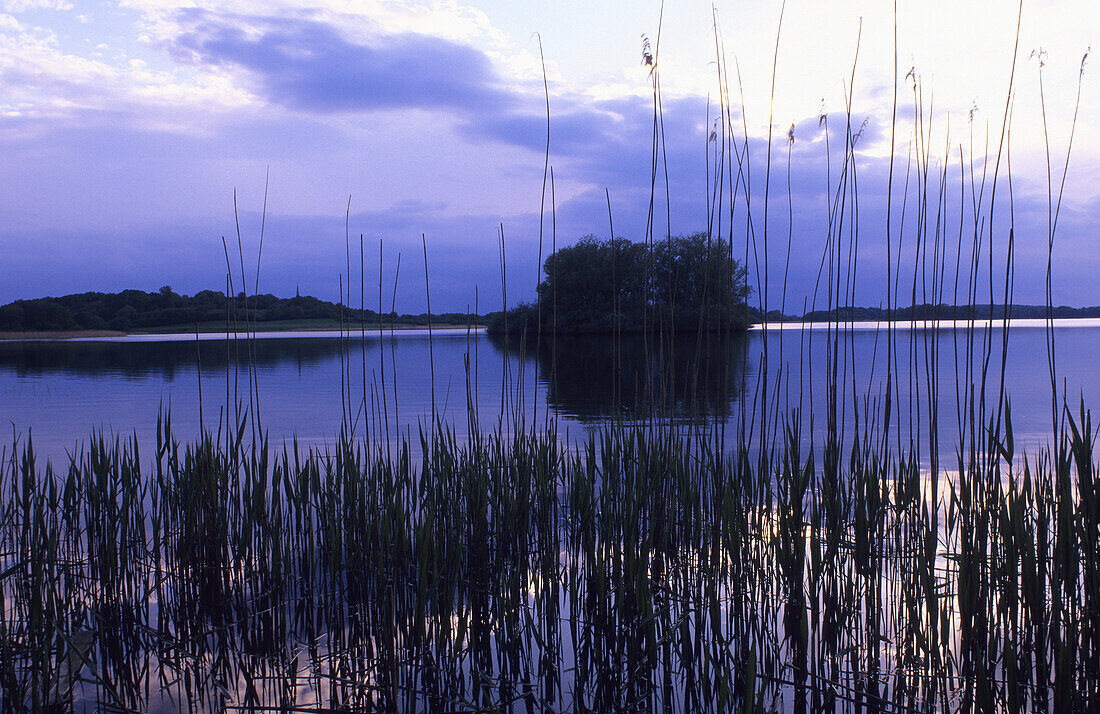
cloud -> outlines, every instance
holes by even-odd
[[[78,125],[87,112],[128,112],[128,123],[146,126],[161,123],[185,132],[195,125],[190,116],[181,116],[179,110],[201,110],[207,117],[210,113],[239,109],[247,105],[250,97],[232,84],[224,74],[210,70],[197,72],[192,68],[153,66],[123,49],[100,42],[73,42],[72,38],[8,15],[0,14],[0,118],[38,118],[49,123],[62,118]]]
[[[0,6],[5,12],[16,14],[31,10],[39,9],[65,11],[73,9],[73,4],[64,0],[5,0]]]
[[[465,112],[495,112],[505,110],[513,103],[486,54],[469,46],[436,36],[408,33],[377,36],[365,41],[351,41],[327,23],[306,19],[248,18],[212,14],[196,10],[183,12],[184,25],[189,28],[173,42],[177,58],[201,64],[244,68],[257,79],[262,96],[272,103],[314,112],[344,112],[395,109],[447,109]]]

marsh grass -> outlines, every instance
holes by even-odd
[[[215,439],[179,445],[165,415],[153,469],[141,469],[135,444],[94,438],[63,474],[37,467],[31,444],[3,470],[2,679],[8,709],[44,709],[70,695],[128,711],[170,703],[191,708],[519,709],[724,711],[779,706],[795,710],[1086,710],[1097,695],[1097,544],[1099,501],[1087,413],[1072,417],[1052,449],[1033,460],[1016,457],[1005,443],[990,468],[943,474],[939,494],[915,460],[869,442],[845,458],[815,457],[792,425],[773,454],[725,453],[711,438],[662,427],[608,426],[568,449],[552,429],[476,435],[463,444],[445,427],[419,434],[422,458],[414,465],[407,441],[393,454],[343,439],[330,455],[248,446],[243,422],[226,449]],[[73,692],[56,693],[61,668],[79,671]],[[74,663],[77,637],[92,641]]]
[[[657,324],[644,336],[646,407],[567,438],[524,397],[524,378],[505,370],[500,415],[482,414],[477,400],[477,353],[466,355],[469,436],[460,439],[435,410],[414,433],[396,425],[396,361],[382,353],[377,379],[362,359],[362,401],[353,394],[350,346],[342,363],[344,426],[332,449],[270,444],[259,418],[260,389],[254,367],[228,385],[218,430],[177,438],[168,410],[158,420],[156,451],[145,464],[137,442],[95,434],[62,472],[37,460],[31,438],[5,452],[0,473],[0,684],[4,712],[60,708],[315,711],[1092,711],[1100,700],[1100,493],[1091,414],[1057,393],[1051,329],[1052,429],[1048,445],[1031,455],[1017,451],[1005,369],[1012,315],[942,331],[883,329],[886,374],[857,374],[852,329],[841,323],[800,334],[798,354],[769,354],[766,321],[756,383],[741,380],[738,415],[678,421],[660,407],[684,389],[662,365],[674,326]],[[887,207],[887,301],[897,307],[902,268],[913,275],[912,302],[1011,305],[1014,231],[993,228],[1000,160],[1008,157],[1009,100],[998,150],[933,153],[920,78],[911,72],[914,116],[903,192]],[[747,121],[737,132],[721,33],[716,31],[719,118],[708,140],[709,233],[743,246],[758,275],[770,264],[765,213],[754,203]],[[839,162],[827,147],[828,221],[812,308],[851,307],[860,261],[857,225],[860,134],[846,106]],[[648,242],[653,240],[664,157],[658,37],[644,48],[655,100]],[[941,386],[953,371],[956,424],[940,424]],[[247,300],[230,305],[226,326],[250,328]],[[254,366],[252,341],[226,341],[240,363]],[[814,371],[827,375],[822,394],[802,386]],[[350,234],[341,295],[352,293]],[[1049,252],[1062,190],[1052,193]],[[957,159],[959,204],[946,170]],[[548,137],[546,168],[553,215],[553,178]],[[542,336],[516,335],[521,353]],[[941,439],[954,441],[954,460],[944,460]],[[366,280],[361,238],[360,307]],[[699,345],[725,337],[699,333]],[[766,318],[768,291],[757,289]],[[768,148],[765,208],[772,162]],[[821,115],[828,148],[829,116]]]

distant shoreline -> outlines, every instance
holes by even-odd
[[[807,330],[814,331],[831,329],[837,331],[854,330],[881,330],[892,329],[897,331],[950,330],[982,329],[993,328],[1000,331],[1005,321],[1003,317],[991,318],[954,319],[950,318],[932,319],[858,319],[837,321],[821,320],[803,320],[773,321],[753,323],[748,330],[752,332],[795,330]],[[1084,316],[1074,317],[1053,317],[1050,324],[1055,328],[1076,327],[1092,327],[1100,324],[1100,318]],[[1045,318],[1024,317],[1012,317],[1008,320],[1010,327],[1017,329],[1033,329],[1046,327],[1048,323]]]
[[[0,331],[0,342],[39,341],[62,341],[95,338],[117,338],[148,335],[170,335],[193,334],[207,335],[227,333],[224,326],[218,329],[209,329],[202,326],[196,331],[193,325],[188,328],[169,326],[162,328],[152,328],[128,332],[104,330],[13,331]],[[360,325],[340,327],[328,324],[304,325],[299,322],[292,326],[256,324],[255,329],[244,329],[243,326],[233,334],[243,335],[247,333],[263,334],[268,333],[305,333],[330,332],[334,334],[378,334],[380,330],[378,323],[368,324],[364,331]],[[429,330],[429,325],[393,324],[383,324],[381,331],[387,333],[392,332],[425,331]],[[433,323],[430,329],[440,331],[445,330],[464,329],[466,325],[442,324]],[[470,329],[482,329],[481,324],[470,324]]]
[[[467,313],[403,314],[385,313],[328,302],[309,296],[282,298],[269,294],[227,296],[221,292],[206,290],[192,296],[176,294],[168,285],[156,293],[128,289],[118,293],[93,292],[27,300],[19,300],[0,307],[0,339],[59,339],[89,337],[118,337],[137,334],[224,333],[229,329],[237,331],[343,330],[415,328],[431,322],[433,326],[465,326],[478,317]]]
[[[58,331],[6,331],[0,332],[0,341],[62,340],[81,338],[108,337],[120,337],[127,336],[125,332],[106,330],[60,330]]]
[[[0,331],[0,342],[41,341],[63,341],[84,339],[138,337],[142,336],[198,334],[203,335],[226,334],[225,326],[215,327],[200,324],[197,332],[194,326],[170,326],[125,332],[108,330],[8,331]],[[967,326],[972,322],[977,326],[1002,323],[1002,318],[972,320],[946,319],[933,320],[887,319],[858,319],[842,321],[808,320],[767,321],[767,330],[820,329],[830,326],[842,329],[846,327],[872,325],[884,326],[890,324],[899,329],[922,329],[933,325],[958,328]],[[252,329],[239,329],[233,334],[308,333],[320,332],[355,335],[362,333],[370,335],[379,333],[380,327],[377,322],[365,326],[355,325],[341,327],[326,322],[314,325],[293,320],[293,324],[259,323]],[[428,324],[383,324],[380,331],[397,333],[429,330]],[[460,329],[483,330],[484,324],[457,325],[449,323],[433,324],[430,329],[442,332]],[[1011,317],[1010,324],[1020,327],[1036,327],[1045,324],[1045,319],[1035,318]],[[1096,321],[1095,316],[1053,317],[1055,323]],[[763,321],[750,325],[749,330],[756,333],[766,328]]]
[[[19,300],[0,307],[0,341],[88,339],[113,339],[152,334],[201,334],[301,332],[373,332],[389,330],[426,330],[429,320],[433,328],[485,327],[491,333],[507,319],[509,330],[539,329],[533,322],[543,321],[542,330],[552,330],[546,310],[540,317],[536,306],[525,303],[511,308],[506,315],[499,311],[483,315],[455,312],[408,314],[382,313],[298,295],[293,298],[279,298],[270,294],[230,297],[216,291],[201,291],[192,296],[177,294],[167,285],[155,294],[132,289],[116,293],[82,293],[53,298]],[[746,315],[733,315],[736,326],[752,329],[758,324],[778,325],[891,323],[895,324],[961,321],[1002,320],[1007,316],[1014,320],[1100,318],[1100,306],[1079,307],[1014,304],[937,304],[923,303],[902,307],[842,307],[829,310],[810,310],[800,317],[746,306]],[[557,334],[613,334],[612,313],[590,308],[584,321],[558,323]],[[645,309],[622,321],[625,329],[642,326]],[[694,322],[677,319],[675,324],[683,330]],[[612,298],[607,295],[603,308],[611,308]],[[668,322],[647,322],[652,328]]]

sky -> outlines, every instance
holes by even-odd
[[[87,291],[227,289],[340,299],[342,285],[351,285],[350,303],[414,313],[425,310],[427,285],[434,311],[486,311],[533,298],[541,256],[588,235],[646,240],[707,230],[728,240],[748,265],[754,302],[791,313],[825,305],[839,270],[847,299],[860,306],[885,304],[888,261],[903,268],[896,290],[904,304],[946,284],[944,299],[964,298],[977,232],[980,295],[1002,294],[1010,235],[1015,269],[1010,279],[1016,302],[1043,303],[1048,248],[1054,226],[1052,281],[1055,304],[1100,305],[1100,132],[1100,96],[1093,66],[1081,59],[1100,39],[1100,6],[1093,0],[1003,2],[898,1],[896,20],[892,3],[793,0],[585,2],[322,0],[309,4],[279,1],[0,0],[0,302]],[[657,169],[654,175],[654,82],[660,87]],[[1078,116],[1067,170],[1066,158],[1076,106]]]

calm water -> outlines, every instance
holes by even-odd
[[[1063,487],[1041,464],[1033,473],[1042,508],[989,488],[981,467],[951,476],[899,469],[879,484],[877,462],[854,463],[840,489],[821,465],[810,477],[740,469],[723,479],[703,450],[645,451],[641,437],[560,457],[540,431],[514,460],[506,447],[448,451],[415,489],[395,472],[337,458],[284,472],[240,469],[220,483],[209,461],[181,459],[147,490],[123,470],[69,472],[63,490],[44,480],[1,479],[0,574],[4,636],[27,646],[3,648],[0,703],[34,702],[31,694],[79,675],[74,711],[102,710],[107,701],[138,711],[328,708],[334,711],[400,701],[407,710],[534,709],[538,701],[576,710],[740,710],[746,677],[769,711],[1086,711],[1096,695],[1095,561],[1083,557],[1081,571],[1047,567],[1062,553],[1095,550],[1096,516],[1092,488]],[[327,450],[343,425],[383,445],[410,434],[437,412],[461,438],[478,418],[483,429],[553,418],[571,440],[608,420],[663,419],[716,430],[732,448],[740,434],[776,433],[774,414],[799,415],[805,439],[820,437],[832,418],[846,440],[882,420],[887,375],[892,373],[892,428],[900,440],[919,434],[923,462],[954,452],[960,402],[1001,404],[1002,382],[1011,402],[1016,443],[1033,452],[1052,432],[1047,332],[1026,322],[1004,335],[981,326],[804,326],[754,331],[731,340],[564,339],[522,347],[463,332],[387,336],[273,335],[257,341],[158,337],[60,342],[0,343],[0,405],[17,444],[30,440],[57,464],[95,431],[138,438],[148,460],[159,412],[170,407],[176,438],[192,440],[202,424],[216,430],[228,404],[254,404],[270,437]],[[1057,379],[1070,403],[1100,404],[1091,368],[1100,349],[1100,322],[1061,323],[1056,330]],[[47,503],[64,503],[65,516],[34,520]],[[939,423],[940,443],[926,440],[931,422]]]
[[[860,420],[881,410],[886,381],[887,337],[885,325],[861,324],[838,333],[824,326],[771,328],[717,344],[709,337],[650,342],[642,339],[558,338],[556,346],[506,344],[466,330],[421,332],[342,337],[329,333],[260,336],[255,342],[225,340],[224,336],[143,336],[92,340],[0,342],[0,419],[12,430],[5,442],[33,440],[37,452],[58,464],[95,430],[110,436],[136,436],[144,448],[155,443],[157,412],[170,407],[174,433],[184,441],[198,432],[201,393],[203,424],[215,430],[228,404],[249,403],[250,362],[253,366],[261,420],[273,443],[291,439],[322,449],[331,445],[346,419],[362,434],[391,440],[431,420],[434,391],[435,410],[462,436],[470,429],[468,406],[475,406],[483,428],[509,423],[519,411],[531,419],[558,418],[560,431],[575,436],[607,418],[638,418],[650,413],[696,423],[725,424],[734,433],[741,420],[761,413],[761,387],[767,388],[769,410],[800,408],[816,433],[824,430],[830,344],[834,337],[841,426],[851,428],[858,407]],[[895,418],[904,433],[926,432],[929,413],[938,415],[942,455],[954,453],[958,384],[981,383],[982,353],[990,353],[986,393],[994,401],[1000,387],[1001,340],[999,323],[988,335],[981,324],[973,332],[973,375],[966,374],[966,327],[945,325],[933,331],[902,326],[894,330]],[[1019,321],[1011,330],[1004,376],[1017,442],[1030,449],[1045,442],[1051,423],[1051,390],[1043,323]],[[1100,405],[1100,383],[1093,370],[1100,350],[1100,321],[1060,321],[1055,328],[1058,383],[1073,404]],[[783,389],[774,389],[779,366],[784,365]],[[938,353],[935,372],[928,370],[932,353]]]

